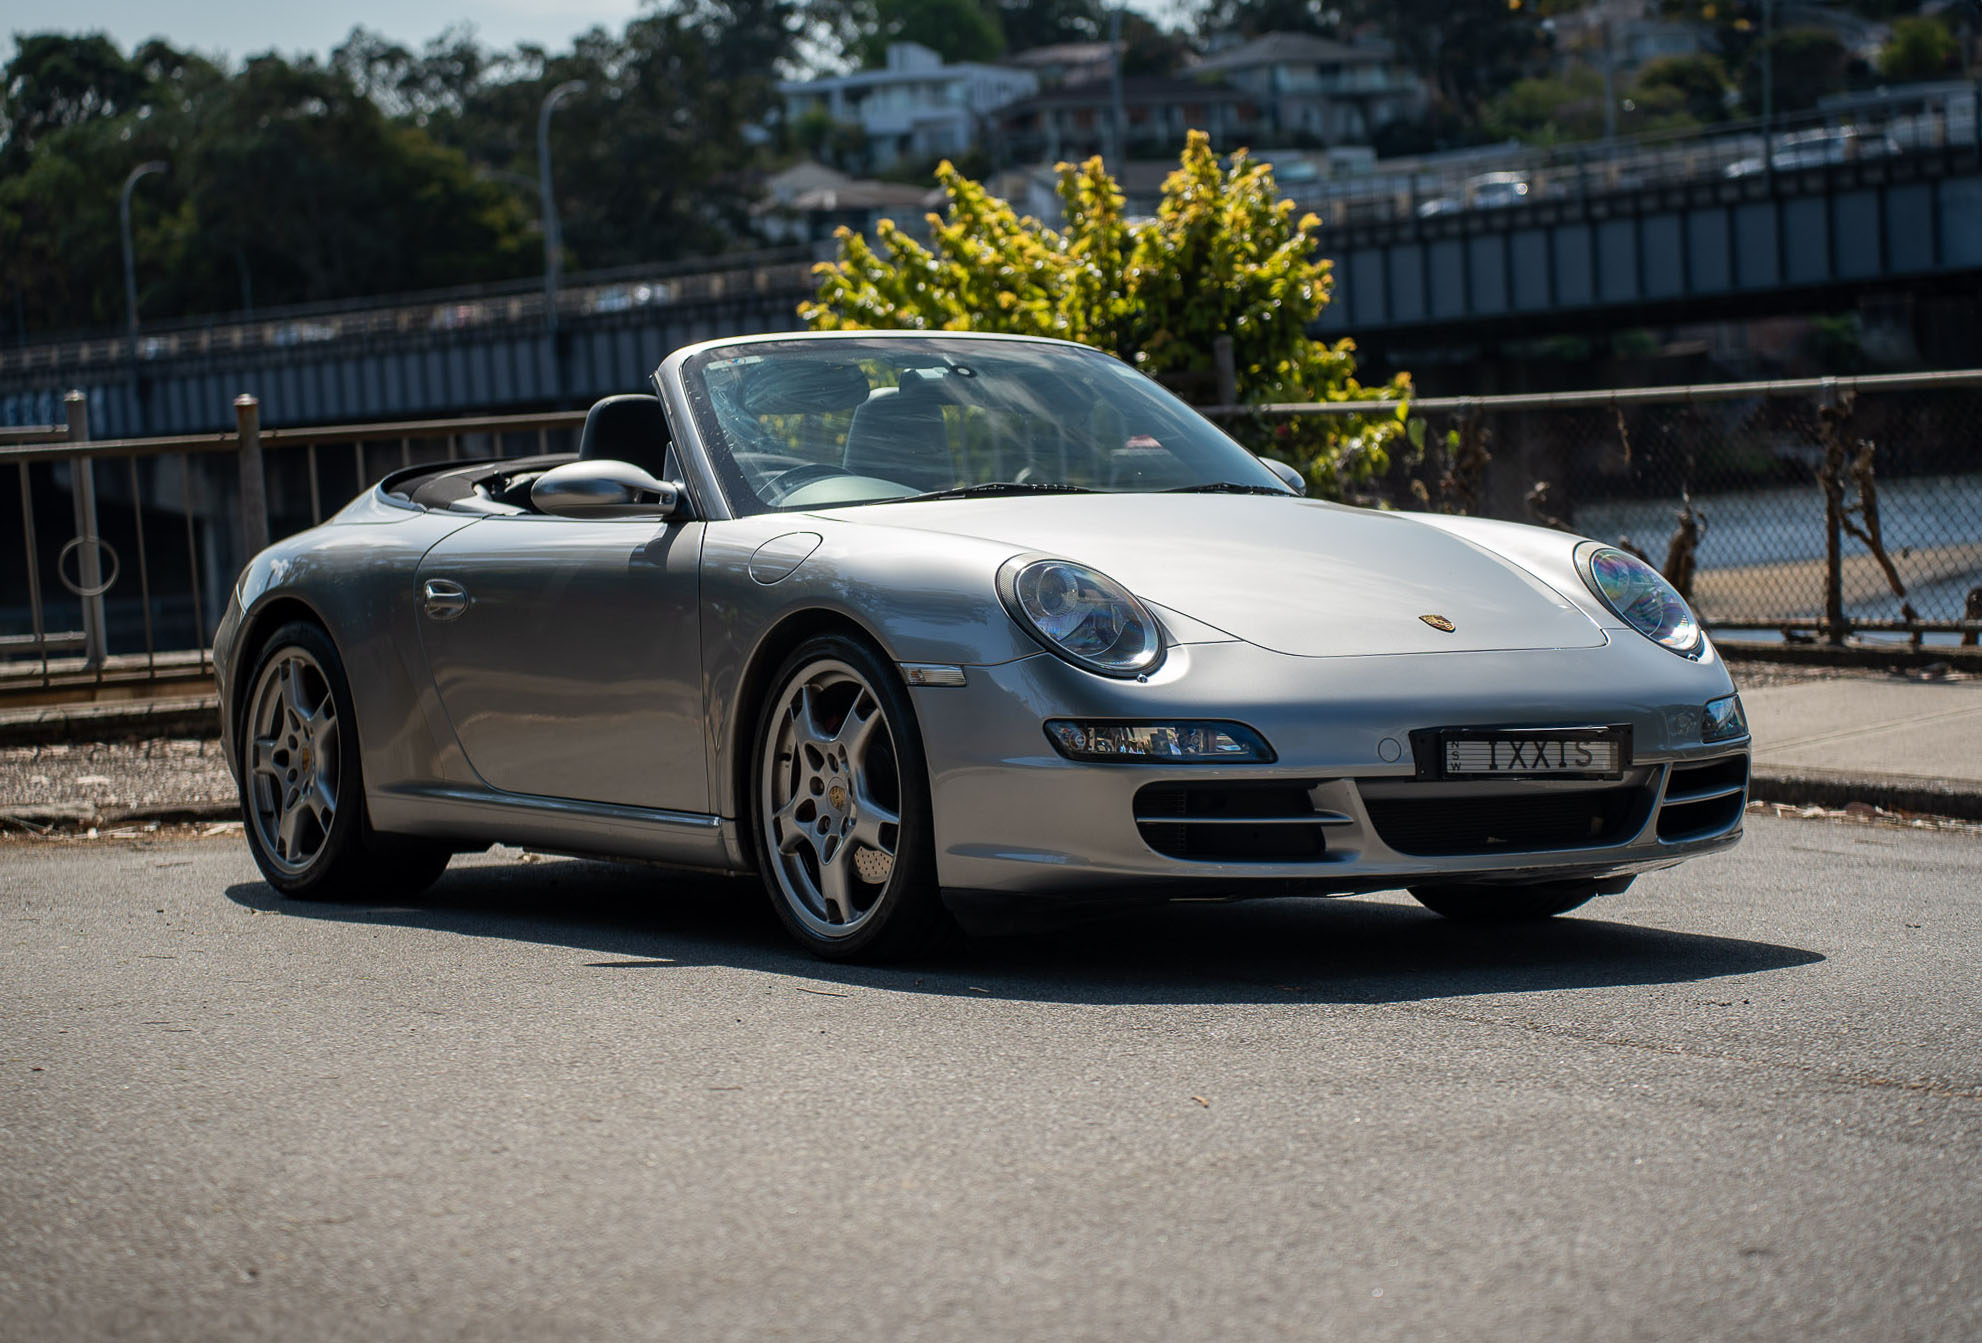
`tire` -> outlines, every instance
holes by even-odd
[[[433,842],[373,833],[365,813],[363,777],[348,680],[334,644],[319,626],[298,620],[278,628],[255,660],[236,722],[237,770],[244,825],[252,855],[267,882],[285,897],[313,900],[375,899],[410,896],[427,889],[446,867],[451,851]]]
[[[1534,884],[1523,886],[1471,885],[1449,885],[1410,887],[1410,894],[1427,908],[1445,918],[1458,922],[1481,923],[1510,923],[1540,921],[1580,907],[1599,893],[1599,882],[1586,880]],[[1614,881],[1605,883],[1606,893],[1617,893],[1630,884],[1627,878],[1620,884]]]
[[[882,962],[928,954],[956,935],[956,926],[941,901],[935,877],[934,842],[925,757],[912,705],[893,667],[863,642],[839,634],[808,639],[786,659],[774,677],[755,735],[751,784],[751,827],[755,856],[773,906],[791,936],[822,960]]]

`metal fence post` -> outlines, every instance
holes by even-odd
[[[1842,590],[1842,498],[1845,455],[1843,426],[1835,422],[1838,400],[1835,378],[1824,378],[1818,394],[1818,420],[1824,453],[1821,483],[1825,497],[1826,532],[1825,595],[1825,639],[1832,645],[1844,645],[1847,637]]]
[[[1238,401],[1234,347],[1232,338],[1228,335],[1219,335],[1213,339],[1213,351],[1217,377],[1217,391],[1219,404],[1223,406],[1235,406]]]
[[[81,598],[86,667],[100,671],[106,658],[106,638],[92,458],[84,456],[70,460],[75,524],[79,541],[78,549],[79,587],[85,595]],[[64,396],[69,441],[80,443],[91,439],[86,394],[73,389]]]
[[[269,532],[265,480],[260,439],[258,399],[250,394],[242,394],[234,400],[238,434],[238,467],[241,520],[245,559],[251,558],[269,545]]]

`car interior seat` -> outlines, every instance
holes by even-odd
[[[898,389],[877,389],[855,410],[847,431],[844,467],[850,473],[883,479],[925,491],[949,489],[958,483],[950,456],[941,398],[921,377],[904,377],[903,386]]]
[[[580,435],[578,457],[582,460],[617,460],[634,464],[664,482],[677,478],[666,417],[659,398],[651,394],[621,394],[597,400],[588,413]]]

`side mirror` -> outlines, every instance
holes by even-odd
[[[676,488],[630,463],[612,460],[579,460],[547,470],[531,484],[530,496],[533,507],[544,514],[581,519],[620,518],[666,519],[675,513],[679,499]]]
[[[1277,477],[1297,494],[1305,496],[1306,488],[1305,481],[1298,471],[1285,463],[1269,457],[1261,457],[1262,461]]]

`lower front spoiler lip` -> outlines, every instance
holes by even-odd
[[[1159,859],[1161,870],[1126,871],[1067,862],[1065,855],[1026,855],[1009,850],[969,855],[1032,868],[1033,880],[999,883],[996,891],[1054,899],[1078,899],[1089,893],[1112,901],[1127,897],[1148,901],[1207,897],[1245,899],[1276,895],[1341,896],[1427,884],[1456,883],[1514,885],[1635,875],[1678,865],[1693,858],[1732,848],[1743,836],[1741,824],[1718,835],[1675,843],[1652,841],[1590,849],[1496,855],[1456,855],[1435,859],[1386,860],[1365,856],[1336,862],[1268,863],[1208,862]]]

